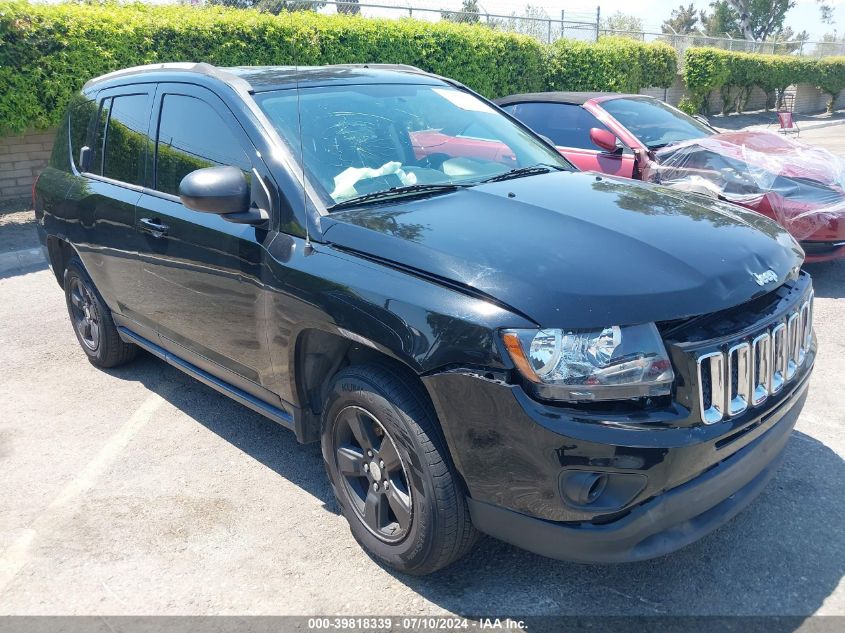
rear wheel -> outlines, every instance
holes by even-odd
[[[68,263],[64,276],[64,286],[68,311],[74,330],[80,345],[91,363],[102,368],[114,367],[126,363],[135,357],[137,350],[136,346],[125,342],[120,338],[110,312],[78,258],[74,257]]]
[[[417,575],[430,573],[455,561],[470,550],[477,536],[469,516],[463,487],[453,468],[433,410],[420,386],[394,372],[376,365],[349,367],[337,374],[331,383],[324,413],[321,442],[326,468],[337,500],[356,540],[374,558],[401,571]]]

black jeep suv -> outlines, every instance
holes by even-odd
[[[447,565],[469,550],[479,530],[543,555],[579,561],[633,561],[664,554],[690,543],[724,523],[750,502],[770,479],[803,404],[815,355],[811,279],[800,270],[803,252],[788,233],[759,214],[689,195],[576,170],[540,137],[462,85],[409,67],[217,68],[204,64],[167,64],[120,71],[89,81],[68,110],[49,166],[36,183],[35,203],[39,232],[82,348],[95,366],[112,367],[130,360],[140,347],[291,430],[301,442],[321,441],[328,476],[355,538],[379,561],[419,575]]]

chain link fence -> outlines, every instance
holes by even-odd
[[[323,14],[337,13],[386,18],[411,18],[435,22],[442,20],[468,24],[478,24],[502,31],[526,34],[548,44],[562,38],[591,41],[608,36],[622,36],[646,42],[660,41],[668,43],[678,51],[681,61],[686,48],[693,46],[710,46],[732,51],[774,54],[787,54],[818,57],[845,55],[845,42],[768,41],[760,42],[726,37],[714,37],[697,34],[679,34],[656,31],[620,31],[601,28],[601,10],[561,11],[560,16],[548,14],[546,10],[529,4],[509,13],[504,9],[511,3],[494,0],[498,10],[487,11],[481,2],[477,2],[478,11],[463,11],[441,6],[450,2],[456,4],[459,0],[385,0],[371,2],[362,2],[358,0],[295,0],[284,3],[291,10],[311,9]]]

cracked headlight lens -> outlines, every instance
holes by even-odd
[[[510,356],[524,377],[534,385],[537,395],[543,398],[572,401],[618,400],[669,395],[674,375],[666,350],[655,325],[650,323],[631,326],[612,326],[591,330],[544,329],[538,330],[504,330],[503,339]]]

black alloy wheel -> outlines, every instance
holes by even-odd
[[[343,488],[353,507],[369,530],[381,540],[390,543],[403,539],[409,532],[413,515],[412,496],[405,467],[394,443],[385,429],[373,414],[359,406],[347,406],[337,414],[335,425],[335,457],[337,469],[343,478]]]
[[[80,277],[73,277],[70,282],[69,292],[70,296],[70,309],[74,327],[82,344],[94,352],[98,349],[100,341],[100,319],[96,302],[93,292]]]

